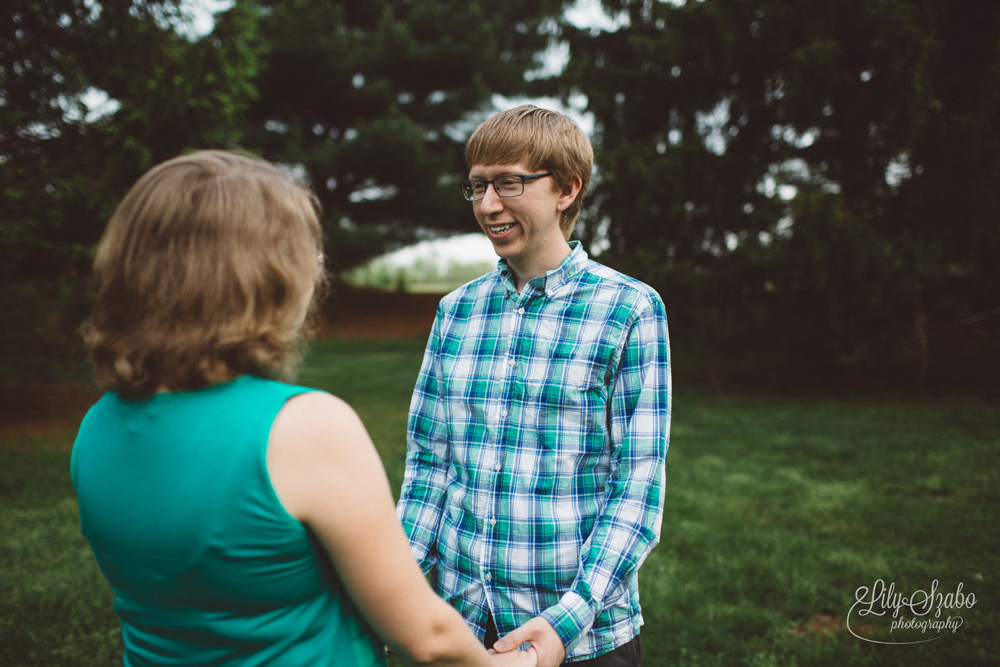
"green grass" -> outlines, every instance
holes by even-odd
[[[1000,412],[996,408],[950,403],[722,397],[677,385],[662,541],[642,567],[640,581],[645,620],[643,636],[647,665],[733,665],[793,667],[797,665],[993,665],[1000,650],[1000,541],[996,532],[1000,502]],[[0,443],[0,665],[112,665],[120,654],[119,628],[111,606],[111,594],[79,532],[65,446],[73,433],[56,437]],[[353,404],[368,426],[384,460],[393,487],[398,491],[403,469],[406,413],[424,341],[330,341],[317,344],[308,356],[300,382],[329,389]],[[911,645],[882,645],[860,640],[843,630],[858,587],[871,586],[879,578],[906,594],[938,580],[942,592],[954,591],[958,584],[977,597],[975,607],[958,611],[965,625],[935,642]],[[901,638],[885,619],[867,622],[866,636],[885,642]]]
[[[397,496],[403,478],[406,448],[405,431],[410,399],[420,367],[426,339],[360,341],[331,339],[314,345],[309,352],[298,379],[301,384],[324,389],[342,398],[354,407],[365,424],[382,457],[392,489]]]

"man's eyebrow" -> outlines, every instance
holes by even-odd
[[[503,170],[498,172],[494,178],[502,178],[506,176],[517,175],[521,173],[517,168],[511,167],[505,167]],[[470,175],[469,180],[492,180],[487,178],[479,172],[476,172],[474,169],[470,171]],[[486,169],[490,169],[494,167],[486,167]],[[527,174],[531,172],[523,172]]]

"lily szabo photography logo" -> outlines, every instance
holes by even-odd
[[[945,591],[940,589],[938,580],[934,580],[928,590],[917,589],[912,592],[898,591],[894,583],[887,584],[880,578],[871,587],[861,586],[855,592],[855,601],[848,614],[846,624],[852,635],[867,642],[882,644],[914,644],[935,641],[950,634],[955,634],[964,623],[961,613],[963,609],[971,609],[976,603],[975,595],[964,591],[961,581],[953,591]],[[884,631],[887,626],[889,631],[886,639]],[[871,638],[875,633],[880,639]]]

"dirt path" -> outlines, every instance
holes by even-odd
[[[441,294],[415,294],[356,289],[335,288],[323,309],[325,322],[320,332],[321,336],[333,335],[343,338],[371,338],[375,339],[406,338],[426,336],[430,331]]]
[[[79,384],[47,384],[14,385],[8,384],[0,386],[0,440],[8,445],[27,438],[50,436],[77,429],[88,408],[100,397],[102,392],[95,387]]]
[[[332,336],[357,339],[383,339],[420,337],[429,334],[441,295],[394,293],[340,287],[334,290],[323,309],[323,322],[317,334],[322,338]],[[24,384],[2,383],[0,387],[0,441],[7,447],[31,437],[57,435],[77,428],[88,409],[103,393],[95,387],[84,384]]]

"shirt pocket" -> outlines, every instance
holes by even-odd
[[[578,496],[586,489],[602,487],[601,477],[607,474],[609,460],[605,425],[609,390],[605,383],[606,361],[593,348],[579,345],[572,347],[563,345],[544,350],[544,356],[535,356],[536,361],[524,376],[521,437],[525,443],[531,443],[534,493],[549,496]]]
[[[544,433],[579,437],[600,428],[604,417],[607,394],[605,375],[608,363],[599,345],[582,343],[572,345],[555,341],[537,341],[523,377],[523,388],[526,404],[530,410],[527,423]]]

